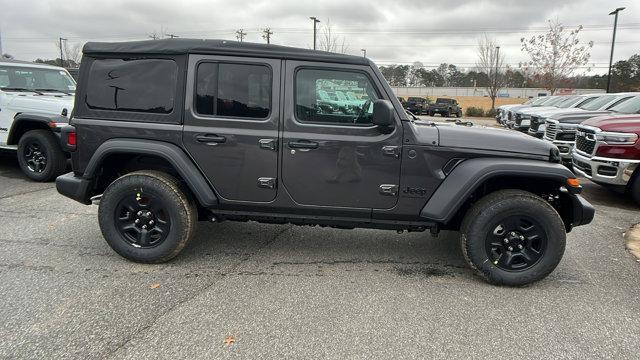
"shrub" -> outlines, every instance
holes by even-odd
[[[487,111],[486,110],[485,115],[487,117],[495,117],[496,115],[496,109],[491,109]]]
[[[465,112],[467,116],[474,117],[483,117],[485,116],[484,111],[483,109],[478,107],[470,106],[471,107],[467,107],[466,112]]]

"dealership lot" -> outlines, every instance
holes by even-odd
[[[143,265],[129,262],[116,255],[103,240],[96,219],[97,206],[83,206],[57,194],[53,184],[26,181],[12,155],[0,155],[0,303],[0,358],[287,358],[367,358],[494,357],[498,354],[533,358],[636,357],[639,345],[640,265],[623,247],[622,232],[640,220],[637,207],[627,198],[585,181],[585,196],[598,209],[593,223],[570,232],[564,259],[554,273],[539,283],[521,289],[493,287],[476,277],[464,264],[455,233],[443,233],[436,239],[425,233],[398,234],[388,231],[331,229],[227,222],[216,224],[200,223],[195,240],[176,260],[164,265]],[[224,341],[231,336],[235,343]]]

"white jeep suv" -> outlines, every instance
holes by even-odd
[[[64,68],[41,64],[3,59],[0,63],[0,149],[17,151],[18,161],[23,172],[30,178],[36,181],[50,181],[65,171],[67,163],[67,157],[60,142],[60,129],[67,124],[73,107],[76,82]]]

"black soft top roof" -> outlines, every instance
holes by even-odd
[[[120,42],[89,42],[84,45],[83,53],[87,55],[138,54],[165,54],[169,55],[186,54],[210,54],[275,58],[329,62],[363,65],[370,65],[369,59],[359,56],[346,55],[321,51],[276,45],[232,41],[226,40],[174,38],[169,39]]]

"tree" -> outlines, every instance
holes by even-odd
[[[496,42],[485,35],[483,38],[478,41],[477,51],[478,59],[476,63],[476,67],[478,71],[487,74],[488,80],[484,86],[485,90],[488,94],[492,101],[491,109],[495,109],[495,101],[500,89],[504,86],[504,77],[501,73],[500,69],[504,66],[504,55],[499,55],[499,48]]]
[[[391,86],[407,86],[407,81],[409,69],[409,65],[390,65],[386,66],[381,66],[380,71]]]
[[[420,84],[420,76],[424,70],[424,66],[421,62],[417,61],[411,65],[411,66],[408,73],[408,85],[411,86],[419,86]]]
[[[640,91],[640,54],[636,54],[631,56],[628,60],[617,61],[612,67],[612,87],[616,92],[627,91]]]
[[[348,48],[345,44],[345,37],[339,37],[333,33],[333,28],[331,24],[329,18],[326,23],[322,28],[319,44],[319,49],[330,52],[339,53],[343,54],[347,52]]]
[[[560,83],[573,76],[578,69],[586,65],[590,58],[590,51],[593,46],[593,41],[588,42],[586,45],[581,44],[579,37],[580,32],[583,28],[581,24],[575,30],[567,31],[563,25],[556,20],[554,21],[548,20],[549,28],[548,33],[534,36],[529,39],[521,38],[522,50],[528,53],[531,60],[520,66],[526,69],[531,69],[535,77],[539,83],[553,94],[559,88]]]

